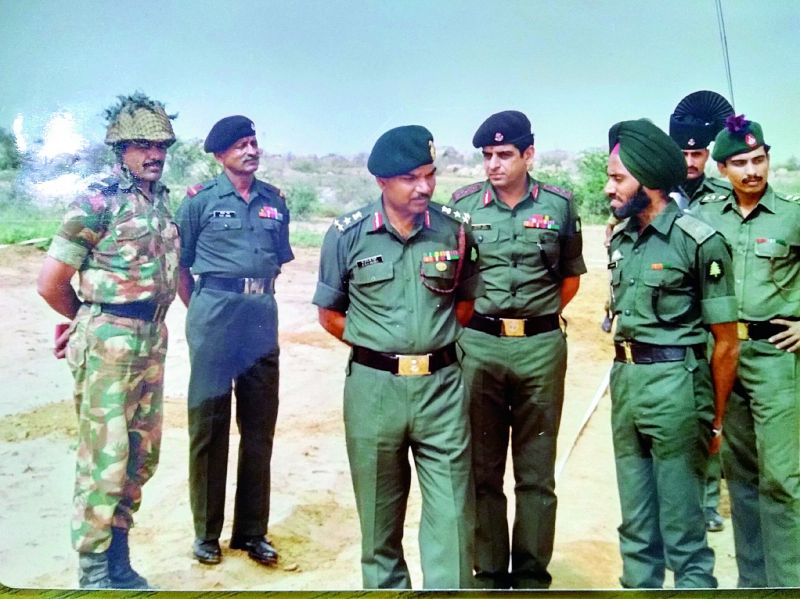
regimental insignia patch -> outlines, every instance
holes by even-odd
[[[755,147],[757,144],[757,140],[755,136],[751,133],[747,133],[745,136],[744,140],[748,147]]]
[[[708,265],[707,272],[707,276],[712,279],[717,280],[721,278],[724,275],[722,263],[718,260],[712,260]]]

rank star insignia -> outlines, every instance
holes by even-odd
[[[456,210],[456,211],[453,212],[452,215],[454,218],[461,218],[461,216],[462,216],[460,212]]]
[[[358,212],[353,213],[352,217],[354,221],[355,220],[361,219],[362,215],[360,211],[356,211]]]
[[[708,266],[708,276],[715,280],[719,279],[724,275],[722,266],[720,262],[716,260],[712,260]]]
[[[345,230],[345,226],[337,220],[335,220],[333,224],[339,231],[343,231]]]
[[[344,218],[343,217],[343,221],[344,225],[349,225],[351,221],[351,219],[349,216]]]
[[[436,159],[436,152],[433,140],[429,140],[429,148],[432,161]]]
[[[450,207],[446,206],[442,206],[441,209],[442,213],[450,215],[452,213],[452,209]]]
[[[755,137],[752,133],[747,133],[744,138],[745,142],[749,147],[753,147],[757,145],[757,141]]]

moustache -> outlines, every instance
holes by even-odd
[[[743,183],[756,183],[761,181],[763,177],[748,177],[744,179],[743,178]]]
[[[143,162],[143,166],[146,167],[154,166],[163,167],[164,163],[163,161],[159,160],[154,160],[150,161]]]

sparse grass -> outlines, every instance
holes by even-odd
[[[290,244],[294,247],[320,247],[325,233],[324,231],[319,231],[304,229],[292,229],[290,232]]]
[[[42,237],[53,237],[60,223],[61,214],[53,214],[31,206],[24,206],[12,204],[0,203],[0,244],[11,244]]]

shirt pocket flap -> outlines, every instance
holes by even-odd
[[[450,280],[454,279],[456,267],[458,260],[450,260],[448,261],[427,262],[422,264],[422,273],[425,278],[433,278]]]
[[[382,262],[354,269],[352,275],[352,279],[355,284],[368,284],[375,283],[392,279],[394,275],[393,270],[393,263]]]
[[[240,218],[215,218],[211,220],[211,226],[212,230],[218,231],[225,230],[234,230],[242,228],[242,222]]]
[[[672,288],[680,286],[683,280],[683,273],[677,270],[665,268],[666,269],[653,269],[645,271],[642,277],[643,283],[649,287],[659,287]]]
[[[788,256],[790,249],[788,244],[782,241],[771,239],[756,242],[754,252],[756,256],[768,258],[784,258]]]
[[[499,229],[495,228],[491,229],[487,229],[473,230],[473,235],[475,240],[477,244],[497,242],[499,234]]]

